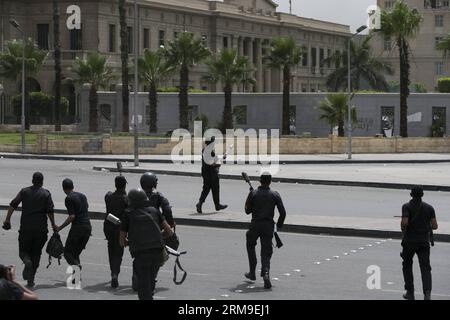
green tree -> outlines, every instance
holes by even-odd
[[[188,116],[188,108],[189,102],[188,98],[189,82],[189,72],[192,67],[208,58],[211,52],[205,47],[200,39],[194,38],[193,33],[181,32],[177,38],[169,43],[168,47],[165,51],[168,63],[178,68],[180,73],[179,112],[180,128],[189,129]]]
[[[80,84],[89,83],[91,87],[89,95],[89,132],[98,132],[98,95],[97,93],[98,89],[107,87],[110,81],[114,79],[113,71],[111,67],[107,66],[107,58],[95,52],[89,54],[86,60],[76,59],[75,64],[72,70],[75,73]]]
[[[10,80],[17,83],[21,77],[22,72],[23,52],[24,44],[22,40],[14,40],[7,42],[5,52],[0,54],[0,77]],[[28,39],[25,43],[25,69],[26,77],[28,77],[39,72],[48,54],[48,52],[39,49],[32,39]],[[29,94],[25,85],[25,95],[26,99],[25,108],[25,127],[28,131],[30,127],[29,114]],[[21,81],[19,88],[21,88]]]
[[[408,137],[408,128],[407,117],[408,107],[407,102],[410,92],[409,88],[410,82],[410,45],[409,41],[414,38],[420,29],[423,18],[416,9],[410,9],[404,1],[397,0],[391,10],[383,10],[381,14],[381,34],[384,36],[385,40],[394,41],[399,52],[400,70],[400,136],[404,137]]]
[[[222,119],[223,128],[219,128],[224,131],[233,128],[232,99],[233,86],[245,83],[255,84],[256,80],[251,75],[254,71],[247,57],[239,57],[235,49],[224,49],[212,57],[207,63],[209,70],[209,75],[205,78],[214,83],[220,82],[222,84],[225,97],[225,104]]]
[[[448,58],[448,56],[450,52],[450,35],[448,35],[445,37],[438,43],[437,48],[437,49],[442,51],[443,53],[444,58]]]
[[[122,131],[125,132],[129,132],[129,94],[130,96],[129,87],[129,77],[128,56],[129,52],[128,37],[128,29],[126,20],[127,18],[127,12],[125,6],[125,0],[118,0],[119,11],[120,25],[120,35],[121,43],[120,47],[121,57],[121,70],[122,92],[122,108],[123,112]]]
[[[294,39],[290,37],[280,37],[272,40],[271,49],[269,55],[265,57],[265,61],[268,67],[279,69],[283,72],[283,93],[282,116],[282,135],[290,135],[290,99],[291,73],[292,69],[301,64],[303,52],[301,48],[296,44]]]
[[[360,88],[361,80],[365,80],[373,90],[382,90],[387,91],[388,85],[384,75],[387,74],[393,74],[393,70],[390,65],[379,60],[371,55],[372,50],[370,43],[372,37],[368,36],[360,43],[352,40],[350,43],[350,49],[351,59],[350,63],[351,75],[352,91],[358,91]],[[335,92],[345,89],[348,85],[348,51],[346,50],[342,52],[339,51],[335,53],[330,57],[324,60],[323,63],[332,63],[340,66],[327,77],[327,87]]]
[[[54,94],[55,98],[54,100],[53,115],[55,127],[55,131],[61,131],[61,84],[62,78],[61,57],[60,34],[60,27],[59,22],[60,18],[58,0],[53,0],[53,27],[54,49],[54,65],[55,77]]]
[[[319,119],[327,121],[330,126],[332,132],[334,127],[338,126],[338,137],[345,137],[345,131],[344,127],[348,116],[348,95],[344,93],[339,93],[335,94],[330,94],[322,101],[318,107],[321,113]],[[351,117],[353,123],[357,122],[357,115],[356,110],[353,106],[351,112]]]
[[[162,50],[152,51],[146,49],[143,54],[143,57],[139,58],[138,62],[138,66],[140,79],[148,85],[149,91],[150,120],[150,133],[157,133],[157,110],[158,98],[157,89],[159,84],[170,75],[174,72],[174,67],[166,61]]]

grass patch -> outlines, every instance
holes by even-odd
[[[0,133],[0,144],[7,145],[20,145],[21,143],[21,134],[19,133]],[[37,134],[33,133],[26,133],[25,136],[25,140],[26,144],[36,144],[37,138]]]

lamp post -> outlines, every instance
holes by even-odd
[[[22,34],[23,40],[22,64],[22,96],[21,117],[21,153],[24,154],[25,152],[25,84],[25,49],[26,43],[25,34],[19,23],[15,20],[11,18],[10,23],[11,25]]]
[[[133,43],[134,49],[134,108],[133,112],[134,116],[134,161],[135,168],[139,166],[139,149],[138,128],[137,110],[138,96],[138,43],[139,45],[138,38],[139,34],[138,30],[139,26],[138,21],[138,7],[137,0],[134,0],[134,45]]]
[[[351,36],[348,40],[348,46],[347,50],[348,56],[347,60],[348,70],[348,159],[351,160],[352,158],[352,126],[351,107],[350,103],[352,91],[351,84],[351,43],[352,39],[366,29],[367,29],[367,25],[363,25],[356,30],[356,33]]]

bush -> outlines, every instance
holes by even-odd
[[[409,87],[411,93],[427,93],[427,90],[425,85],[421,83],[412,83]],[[400,82],[398,81],[390,81],[388,85],[388,91],[392,93],[399,93],[400,91]]]
[[[53,106],[54,100],[54,96],[45,93],[39,92],[31,92],[29,95],[29,104],[30,108],[29,113],[31,123],[39,123],[43,117],[48,122],[52,121]],[[21,113],[22,95],[17,95],[12,98],[12,103],[14,114],[19,120]],[[69,102],[66,98],[62,97],[61,100],[61,118],[69,114]]]
[[[450,77],[446,77],[448,78],[442,78],[438,79],[438,91],[441,93],[450,93]]]

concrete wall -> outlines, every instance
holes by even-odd
[[[354,131],[355,136],[363,137],[374,136],[381,133],[381,107],[395,107],[395,117],[394,136],[399,134],[400,115],[399,100],[399,94],[356,94],[351,102],[356,108],[358,115],[358,123]],[[235,93],[233,97],[233,106],[247,105],[247,124],[239,127],[261,129],[279,129],[281,123],[282,95],[278,93]],[[314,137],[327,137],[330,133],[329,125],[325,121],[319,120],[320,112],[316,109],[320,102],[327,96],[323,93],[292,93],[291,98],[291,105],[296,107],[296,134],[301,135],[307,131]],[[447,135],[450,134],[450,94],[412,94],[408,101],[408,116],[421,112],[421,122],[409,122],[409,136],[414,137],[430,137],[430,127],[432,123],[432,107],[445,107],[447,111]],[[204,114],[209,118],[209,127],[215,127],[222,115],[224,102],[224,97],[222,93],[211,93],[207,94],[189,94],[189,105],[198,107],[198,113]],[[160,94],[158,109],[158,129],[161,134],[179,127],[178,94]],[[99,92],[99,105],[104,104],[111,105],[113,117],[111,126],[113,131],[121,131],[121,96],[120,91],[116,92]],[[139,125],[139,131],[148,132],[148,127],[145,122],[145,108],[148,104],[148,93],[140,93],[137,109],[142,121]],[[82,120],[81,131],[87,130],[89,117],[88,108],[88,88],[84,88],[81,95],[82,107]],[[130,98],[130,122],[134,110],[133,97]]]

